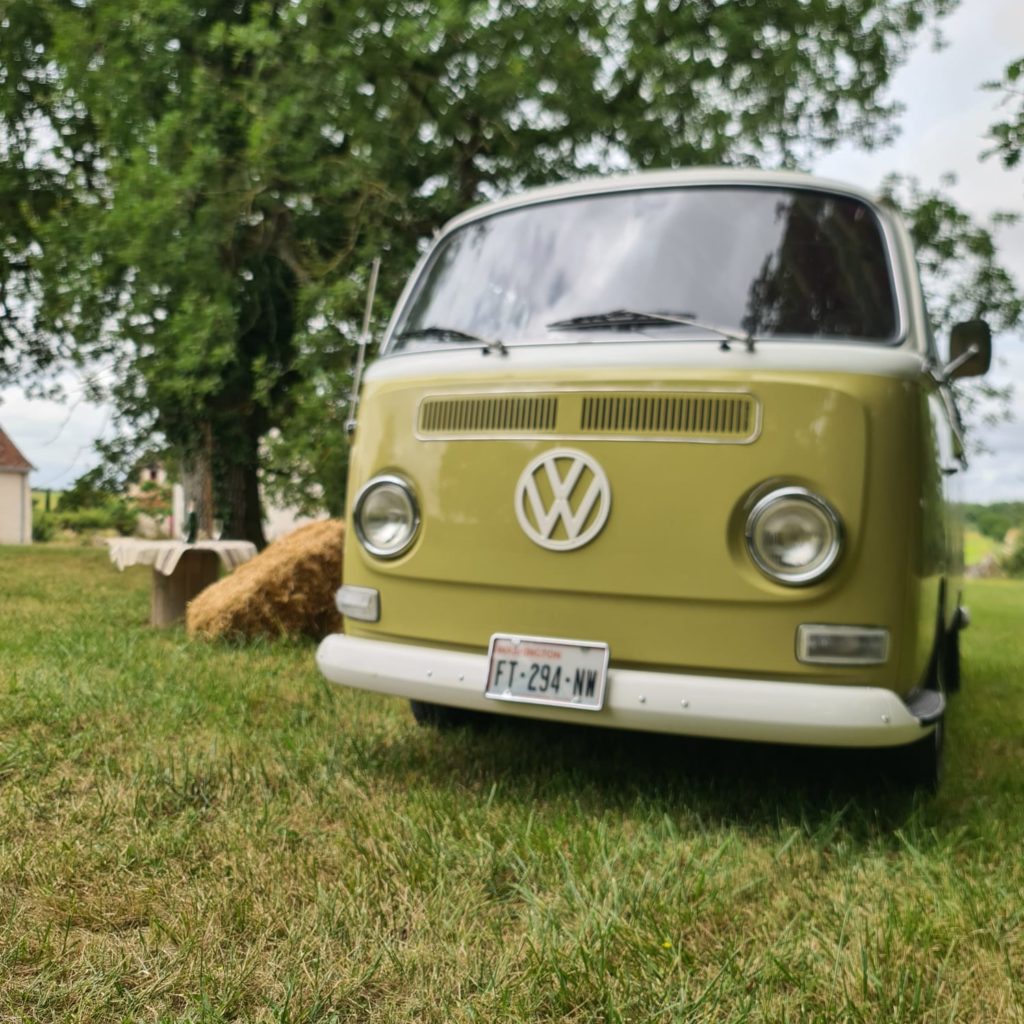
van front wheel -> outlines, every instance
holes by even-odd
[[[954,628],[944,634],[940,656],[942,661],[941,667],[943,687],[946,693],[954,693],[960,690],[961,684],[960,631],[959,626],[954,626]]]
[[[944,721],[940,718],[929,735],[904,747],[895,748],[892,752],[895,757],[895,775],[900,782],[910,788],[929,793],[936,792],[942,780],[944,759]]]
[[[480,715],[470,710],[425,702],[417,700],[410,700],[410,709],[417,724],[423,727],[431,727],[442,730],[474,725],[479,721]]]

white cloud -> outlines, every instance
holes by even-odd
[[[0,425],[36,469],[30,476],[32,487],[62,489],[99,461],[92,447],[99,438],[110,436],[111,409],[74,399],[65,404],[37,399],[29,399],[16,389],[0,390]]]
[[[1012,382],[1017,385],[1012,404],[1013,419],[1009,422],[977,428],[979,435],[990,452],[973,456],[965,480],[964,500],[984,503],[998,501],[1024,499],[1024,387],[1024,344],[1018,339],[1002,339],[1002,343],[996,342],[996,356],[990,378],[993,384]]]

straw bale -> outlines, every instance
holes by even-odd
[[[186,622],[189,634],[211,637],[243,637],[293,635],[302,634],[318,639],[340,628],[341,620],[334,604],[334,595],[341,582],[344,524],[338,520],[328,520],[303,526],[273,542],[261,553],[200,593],[187,607]]]

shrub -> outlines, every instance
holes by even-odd
[[[58,511],[56,519],[61,529],[82,532],[88,530],[111,529],[113,525],[111,517],[108,511],[102,508],[85,508],[72,511]]]
[[[139,510],[124,500],[119,499],[110,503],[110,514],[112,525],[122,536],[129,536],[133,534],[136,528],[139,514]]]
[[[1012,551],[1004,556],[1001,562],[1002,569],[1007,576],[1018,578],[1024,578],[1024,537],[1020,537]]]
[[[131,535],[135,529],[139,512],[136,503],[118,495],[116,483],[102,467],[98,467],[81,475],[71,487],[60,495],[57,502],[56,527],[79,533],[90,530],[116,529],[121,535]],[[162,495],[146,496],[151,503],[160,499]]]
[[[43,510],[34,508],[32,518],[32,540],[36,542],[46,542],[51,540],[56,532],[57,526],[54,515]]]
[[[74,512],[84,509],[102,508],[108,501],[117,499],[117,493],[112,482],[105,478],[103,467],[96,467],[77,478],[69,488],[59,495],[56,510],[61,513]]]
[[[120,499],[112,499],[99,507],[57,511],[49,516],[53,524],[52,529],[62,529],[80,533],[88,531],[113,529],[123,535],[131,535],[134,531],[139,513],[126,502]]]

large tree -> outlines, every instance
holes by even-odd
[[[869,146],[888,138],[895,114],[884,88],[923,25],[954,7],[955,0],[480,0],[203,0],[0,0],[0,367],[23,374],[28,364],[107,361],[106,394],[137,432],[163,435],[195,469],[197,492],[218,492],[230,533],[262,541],[256,476],[261,465],[290,486],[296,467],[312,469],[319,486],[306,494],[339,510],[344,457],[338,403],[345,390],[366,266],[383,250],[382,302],[392,300],[423,239],[446,218],[482,196],[611,166],[642,167],[711,163],[796,164],[843,138]]]

